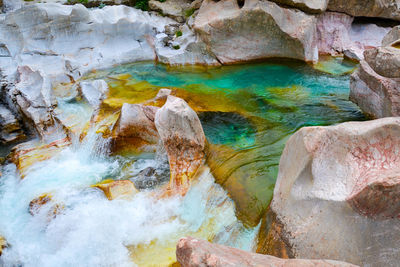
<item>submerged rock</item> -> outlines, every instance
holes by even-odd
[[[282,8],[275,3],[267,1],[249,0],[245,2],[243,7],[239,7],[237,0],[226,0],[217,2],[210,0],[204,0],[194,23],[194,30],[201,36],[202,40],[206,43],[208,48],[217,58],[222,64],[234,63],[276,57],[282,57],[314,62],[318,61],[318,54],[316,30],[316,17],[306,14],[299,10]]]
[[[280,256],[307,258],[321,258],[341,260],[361,265],[382,266],[396,266],[400,259],[399,252],[400,238],[393,234],[400,226],[400,181],[399,177],[400,171],[400,118],[386,118],[367,122],[350,122],[328,127],[309,127],[303,128],[291,137],[287,143],[281,158],[278,177],[275,188],[273,200],[261,227],[258,252]]]
[[[151,106],[145,106],[137,104],[124,104],[122,107],[119,118],[112,131],[112,151],[117,152],[130,152],[128,151],[137,152],[144,151],[149,152],[153,152],[156,150],[156,146],[159,140],[159,136],[154,122],[156,113],[159,108]]]
[[[92,186],[93,187],[97,188],[103,191],[105,196],[109,199],[107,200],[113,200],[117,198],[128,198],[128,199],[135,195],[138,191],[132,182],[128,180],[120,180],[116,181],[110,180],[106,180],[102,182]]]
[[[188,267],[200,267],[204,266],[211,267],[253,267],[257,266],[272,267],[296,266],[299,267],[313,266],[318,267],[328,266],[337,267],[351,267],[356,265],[343,262],[328,260],[317,260],[295,259],[281,259],[273,256],[257,254],[234,248],[216,244],[213,244],[204,240],[196,239],[189,237],[179,239],[176,253],[178,262],[183,266]]]
[[[328,10],[340,12],[348,14],[355,17],[374,17],[390,19],[396,20],[400,20],[400,3],[395,0],[329,0]]]
[[[197,115],[184,100],[170,95],[167,100],[164,106],[158,110],[155,116],[155,124],[168,156],[171,174],[169,188],[172,193],[177,193],[186,194],[190,184],[190,181],[204,161],[206,141],[205,135],[200,121]]]

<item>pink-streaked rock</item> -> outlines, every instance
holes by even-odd
[[[194,29],[200,36],[209,49],[217,58],[220,63],[225,64],[229,64],[247,61],[276,57],[290,58],[297,59],[309,62],[316,62],[318,59],[318,52],[316,39],[316,17],[295,9],[283,8],[275,3],[267,1],[250,0],[246,0],[243,7],[239,7],[237,0],[226,0],[220,1],[204,0],[194,23]]]
[[[358,105],[364,113],[373,118],[380,118],[394,116],[400,116],[400,94],[399,90],[400,86],[400,78],[390,78],[384,77],[375,72],[366,61],[361,61],[358,69],[351,75],[350,86],[350,100]]]
[[[154,152],[159,139],[156,127],[154,121],[156,112],[159,108],[151,106],[145,106],[138,104],[128,104],[124,103],[122,107],[119,118],[112,131],[112,151],[115,152]]]
[[[317,28],[318,38],[318,45],[319,53],[335,56],[346,54],[353,54],[352,58],[358,60],[363,59],[363,52],[367,49],[380,46],[381,42],[384,37],[391,29],[387,27],[381,27],[371,23],[367,24],[363,23],[353,23],[354,18],[344,13],[330,12],[326,12],[318,16]]]
[[[388,46],[384,47],[380,47],[372,49],[367,50],[364,52],[364,56],[365,60],[374,71],[380,75],[385,77],[392,78],[400,78],[400,49],[394,46]]]
[[[327,8],[329,0],[270,0],[279,4],[281,4],[291,6],[299,9],[307,13],[320,13],[324,12]]]
[[[167,153],[170,167],[170,178],[169,189],[171,193],[179,193],[185,195],[190,185],[190,181],[198,169],[204,163],[206,140],[205,135],[200,121],[195,111],[182,99],[169,95],[164,106],[158,110],[155,116],[155,124],[159,134]]]
[[[356,265],[330,260],[317,260],[295,259],[282,259],[272,256],[253,253],[234,248],[211,243],[204,240],[201,240],[189,237],[179,239],[176,252],[178,262],[185,267],[262,267],[315,267],[323,267],[327,266],[334,267],[355,267]]]
[[[400,236],[394,234],[400,226],[400,118],[391,117],[367,122],[350,122],[328,127],[310,127],[302,128],[289,139],[282,154],[273,200],[261,227],[258,252],[276,255],[294,255],[300,258],[321,258],[345,261],[363,266],[395,266],[400,260]]]

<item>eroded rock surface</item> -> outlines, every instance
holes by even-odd
[[[198,168],[202,165],[204,161],[206,141],[205,135],[200,121],[197,115],[184,100],[170,95],[167,100],[164,106],[158,110],[155,116],[155,124],[159,135],[167,152],[170,168],[171,175],[169,188],[172,192],[185,194],[189,188],[190,180],[195,174]]]
[[[22,129],[21,125],[13,113],[5,106],[0,104],[0,143],[5,144],[25,139],[26,137]]]
[[[225,0],[217,2],[210,0],[204,0],[194,23],[194,30],[199,34],[211,53],[215,55],[220,62],[224,64],[255,60],[276,57],[280,57],[298,59],[306,61],[318,61],[318,52],[316,38],[316,17],[308,15],[299,10],[282,8],[275,3],[266,1],[250,0],[245,1],[244,6],[240,8],[236,0]]]
[[[324,12],[327,8],[329,0],[272,0],[272,1],[277,3],[291,6],[299,9],[305,12],[312,13],[320,13]]]
[[[97,188],[103,191],[105,196],[110,200],[113,200],[119,198],[128,198],[128,199],[135,195],[138,191],[132,182],[128,180],[119,180],[117,181],[107,180],[101,183],[91,186]]]
[[[277,255],[290,255],[301,258],[321,258],[341,260],[364,266],[396,266],[400,259],[398,248],[400,244],[400,238],[393,234],[400,226],[399,186],[400,162],[400,118],[386,118],[367,122],[350,122],[328,127],[309,127],[303,128],[291,137],[287,143],[281,158],[278,177],[271,206],[262,226],[258,252]]]
[[[112,151],[141,151],[154,152],[159,139],[159,137],[154,120],[155,120],[155,115],[158,109],[157,107],[138,105],[140,104],[124,104],[122,107],[119,118],[112,131],[113,145]]]
[[[302,267],[317,266],[321,267],[325,266],[338,267],[347,267],[356,266],[347,263],[329,260],[316,260],[294,259],[282,259],[267,255],[252,253],[234,248],[211,243],[204,240],[194,239],[196,238],[186,237],[179,240],[176,253],[178,262],[183,266],[188,267],[199,267],[203,266],[214,267],[254,267],[258,266],[271,267]]]
[[[332,11],[342,12],[350,15],[356,17],[376,17],[396,20],[400,20],[400,3],[396,0],[330,0],[329,2],[328,9]]]

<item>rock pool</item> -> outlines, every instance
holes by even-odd
[[[104,79],[109,87],[109,93],[96,113],[84,100],[58,93],[73,88],[69,83],[54,89],[58,102],[57,115],[71,130],[71,141],[50,147],[40,141],[32,140],[33,151],[27,152],[17,167],[11,163],[3,167],[0,183],[0,232],[10,245],[3,253],[2,259],[7,266],[133,266],[166,266],[175,262],[175,244],[180,237],[190,235],[249,250],[253,247],[260,219],[271,199],[278,168],[280,154],[288,137],[303,126],[329,125],[346,121],[365,119],[359,109],[349,101],[349,76],[345,74],[352,69],[352,65],[336,64],[333,75],[318,71],[304,64],[283,61],[269,63],[229,66],[209,69],[195,67],[173,68],[151,63],[137,63],[91,73],[83,79]],[[90,186],[105,180],[134,179],[143,170],[149,167],[159,168],[163,164],[155,154],[115,153],[108,152],[107,127],[113,124],[123,103],[143,103],[160,106],[165,103],[153,100],[160,88],[170,88],[173,95],[184,99],[198,114],[208,141],[206,165],[186,195],[159,199],[156,189],[142,191],[130,199],[107,200],[102,192]],[[32,216],[29,211],[30,201],[44,194],[51,195],[51,201]],[[52,142],[64,136],[55,132]]]

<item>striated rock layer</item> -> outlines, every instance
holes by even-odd
[[[394,234],[400,226],[400,153],[400,118],[386,118],[367,122],[350,122],[328,127],[307,127],[300,130],[289,139],[281,157],[278,177],[270,209],[263,221],[260,233],[258,252],[280,256],[318,259],[322,258],[346,261],[364,266],[396,266],[400,259],[399,253],[400,237]]]
[[[234,248],[210,243],[206,241],[192,238],[190,236],[179,240],[176,253],[178,262],[183,266],[188,267],[201,267],[205,266],[210,267],[254,267],[258,266],[271,267],[307,267],[311,266],[318,267],[328,266],[333,267],[355,267],[356,265],[330,260],[317,260],[295,259],[281,259],[276,257],[248,252]]]

